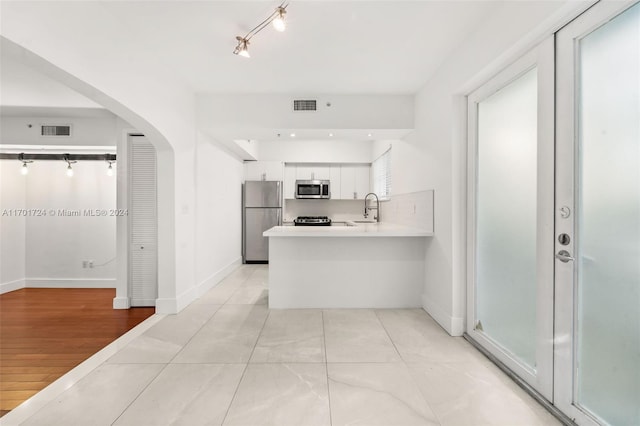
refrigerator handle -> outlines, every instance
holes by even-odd
[[[283,206],[282,187],[282,182],[280,181],[278,181],[276,187],[277,185],[277,195],[279,202],[279,204],[282,208]]]
[[[245,184],[243,183],[241,187],[241,214],[242,218],[241,223],[241,255],[244,263],[246,259],[246,249],[245,232],[246,234],[245,227],[246,223],[245,212]]]
[[[282,209],[278,209],[277,212],[277,226],[282,226]]]

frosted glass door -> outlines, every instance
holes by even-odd
[[[529,55],[506,70],[470,96],[469,102],[472,179],[473,196],[470,201],[472,222],[470,226],[471,291],[468,329],[470,335],[539,391],[550,398],[552,386],[552,361],[553,247],[553,129],[553,43],[549,40]]]
[[[477,304],[476,317],[481,330],[514,355],[530,369],[535,369],[536,297],[536,241],[537,115],[537,70],[533,69],[478,105],[478,132],[479,136],[477,200]]]
[[[556,248],[565,251],[576,260],[558,260],[557,270],[559,322],[558,334],[572,337],[559,356],[559,393],[564,410],[577,417],[579,423],[594,422],[615,425],[640,425],[640,3],[611,17],[605,8],[595,9],[559,34],[559,52],[567,57],[558,71],[565,76],[560,89],[562,108],[558,117],[559,132],[558,143],[558,206],[566,211],[558,217],[558,230],[572,237],[571,243]]]

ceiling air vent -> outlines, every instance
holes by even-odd
[[[316,111],[317,109],[317,101],[315,100],[295,100],[294,99],[293,104],[294,111]]]
[[[41,125],[41,136],[71,136],[71,125]]]

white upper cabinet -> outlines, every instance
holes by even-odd
[[[295,182],[297,178],[296,175],[296,166],[294,165],[286,164],[284,168],[284,199],[295,199]]]
[[[284,189],[285,199],[291,199],[295,198],[295,180],[330,180],[330,185],[331,199],[338,200],[351,200],[355,199],[359,200],[363,199],[370,190],[370,165],[366,164],[317,164],[303,163],[293,164],[289,163],[284,166]]]
[[[283,163],[276,161],[248,161],[244,163],[245,180],[259,180],[282,181],[284,177]]]
[[[363,199],[370,190],[370,166],[367,164],[357,164],[355,165],[342,165],[341,169],[340,184],[340,199],[348,200],[349,199]]]
[[[330,165],[312,164],[305,165],[301,164],[296,166],[296,175],[297,179],[302,180],[330,180]]]
[[[341,193],[342,195],[341,186],[341,165],[331,165],[330,168],[330,189],[331,199],[341,199]]]

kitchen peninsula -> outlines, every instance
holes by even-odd
[[[387,223],[348,223],[348,226],[305,227],[277,226],[265,231],[263,235],[269,239],[269,308],[283,308],[399,308],[420,307],[424,284],[426,242],[433,232]]]

